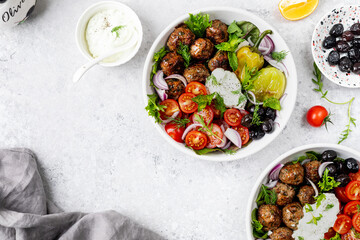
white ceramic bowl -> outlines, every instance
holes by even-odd
[[[280,35],[273,27],[263,20],[255,15],[241,9],[222,7],[206,8],[191,12],[195,14],[200,12],[209,14],[211,19],[219,19],[227,24],[231,24],[234,20],[239,21],[245,20],[253,23],[262,31],[269,29],[273,30],[272,38],[276,46],[276,51],[284,50],[290,52],[284,61],[284,62],[288,69],[289,73],[289,77],[287,80],[287,85],[285,91],[286,97],[282,104],[282,110],[276,120],[280,125],[271,134],[267,134],[260,140],[254,141],[246,147],[237,151],[234,155],[229,155],[219,152],[211,153],[204,155],[198,155],[190,149],[186,148],[184,144],[178,143],[171,138],[165,131],[163,126],[155,123],[154,119],[149,117],[160,134],[164,138],[173,146],[182,152],[196,158],[213,161],[230,161],[240,159],[256,153],[265,147],[277,137],[284,128],[290,117],[295,105],[297,92],[297,73],[293,57],[287,45]],[[152,59],[155,52],[156,52],[165,45],[169,36],[177,25],[185,21],[189,15],[187,14],[180,17],[168,25],[159,35],[154,42],[147,56],[143,72],[143,93],[146,106],[148,102],[147,94],[152,94],[156,91],[149,85],[151,68],[153,63]]]
[[[248,202],[246,216],[246,225],[247,239],[251,240],[255,239],[252,234],[251,218],[251,214],[254,208],[256,208],[256,199],[259,193],[260,186],[268,181],[268,174],[276,165],[282,163],[286,163],[295,160],[300,156],[305,154],[305,152],[309,151],[313,151],[321,153],[326,150],[332,150],[336,151],[339,156],[345,159],[351,157],[356,158],[354,159],[360,160],[360,153],[350,148],[341,145],[324,143],[319,143],[317,144],[313,144],[301,146],[293,149],[285,153],[280,156],[269,165],[261,174],[255,184],[251,192]]]
[[[333,9],[332,11],[324,15],[320,20],[316,26],[313,34],[312,41],[312,54],[315,62],[324,76],[328,79],[337,84],[344,87],[353,88],[360,88],[360,76],[354,73],[345,73],[340,71],[338,66],[330,66],[327,60],[329,53],[334,49],[325,49],[321,46],[325,37],[329,36],[329,32],[333,25],[341,22],[344,26],[344,31],[349,30],[352,24],[356,23],[360,18],[360,5],[358,6],[345,6]],[[342,54],[342,56],[346,54]]]
[[[85,37],[85,32],[90,18],[100,11],[110,9],[118,9],[127,13],[130,17],[134,19],[136,25],[135,25],[139,32],[139,40],[133,51],[124,58],[114,62],[100,62],[99,64],[103,66],[108,67],[118,66],[123,64],[127,62],[135,56],[139,49],[141,45],[143,36],[143,32],[141,22],[136,14],[131,8],[126,5],[116,1],[102,1],[92,5],[86,9],[79,19],[77,24],[76,31],[76,39],[77,45],[82,54],[89,60],[94,60],[90,53],[88,49],[87,43]]]

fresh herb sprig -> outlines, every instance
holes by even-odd
[[[157,88],[156,87],[153,82],[153,78],[156,73],[157,73],[160,62],[162,59],[168,52],[165,47],[162,47],[159,51],[154,54],[153,58],[154,64],[153,62],[152,70],[150,74],[150,85],[155,88]]]
[[[119,30],[123,28],[124,27],[126,27],[124,25],[120,25],[115,27],[110,31],[113,33],[115,32],[116,34],[116,38],[119,38],[120,37],[119,32]]]
[[[194,117],[194,122],[197,122],[201,124],[203,126],[198,130],[201,131],[206,132],[206,133],[209,137],[211,136],[216,138],[220,140],[223,142],[222,138],[220,138],[217,134],[213,132],[213,124],[209,125],[206,124],[203,117],[197,114],[195,114]]]
[[[186,124],[190,123],[190,120],[186,118],[183,118],[183,119],[176,117],[178,118],[167,118],[172,120],[170,121],[174,123],[178,126],[175,127],[180,128],[185,128],[186,126]]]
[[[322,201],[326,199],[326,195],[322,193],[320,194],[316,197],[314,197],[316,201],[316,208],[318,209],[320,206]]]
[[[184,44],[181,41],[177,50],[177,53],[181,55],[183,57],[184,61],[185,68],[187,68],[189,66],[191,59],[191,55],[189,50],[189,46]]]
[[[255,208],[252,212],[251,216],[252,220],[253,236],[258,239],[267,239],[268,237],[268,231],[266,231],[263,229],[263,225],[257,220],[257,209]]]
[[[317,217],[316,218],[313,214],[313,219],[312,217],[311,221],[307,222],[307,224],[313,224],[317,225],[318,221],[320,221],[322,219],[323,215],[321,214]]]
[[[340,182],[335,181],[334,177],[328,176],[329,170],[326,168],[323,174],[322,180],[318,183],[318,185],[320,188],[321,192],[327,192],[340,185]]]
[[[281,105],[279,100],[273,97],[269,97],[271,98],[267,98],[263,103],[263,107],[267,107],[271,108],[275,110],[279,110],[280,112],[281,108]]]
[[[148,104],[145,109],[147,110],[149,116],[151,116],[155,118],[155,122],[158,123],[162,123],[162,119],[160,117],[160,113],[161,111],[164,112],[166,108],[166,106],[158,104],[158,98],[157,94],[150,94],[152,95],[147,95],[148,97]]]
[[[216,92],[213,93],[209,95],[199,95],[191,99],[193,101],[198,104],[198,111],[200,111],[204,109],[207,106],[211,105],[214,99],[215,108],[220,111],[221,118],[227,109],[223,99],[220,94],[219,94]]]
[[[260,191],[260,192],[257,199],[256,200],[257,205],[259,206],[265,203],[266,204],[275,204],[277,200],[277,196],[274,190],[270,190],[269,188],[264,185],[262,185]]]
[[[203,37],[207,28],[212,26],[212,21],[210,21],[210,17],[209,14],[205,14],[199,13],[195,15],[190,13],[189,15],[189,19],[184,22],[189,28],[196,36],[198,38]]]
[[[288,55],[288,51],[282,50],[284,51],[276,52],[272,52],[271,57],[272,55],[272,58],[278,62],[282,62],[286,57]]]
[[[317,66],[315,62],[314,65],[313,63],[314,69],[313,73],[316,79],[312,79],[312,82],[318,87],[313,90],[321,94],[321,98],[323,98],[327,101],[333,104],[338,105],[344,105],[348,104],[347,114],[348,116],[348,123],[345,128],[342,132],[339,139],[338,144],[340,144],[347,139],[350,133],[352,132],[351,127],[352,125],[356,127],[356,119],[351,116],[351,107],[355,97],[351,98],[349,101],[340,103],[332,101],[327,97],[328,91],[324,91],[323,89],[323,85],[322,76],[321,72]]]
[[[252,123],[250,124],[255,125],[257,125],[258,126],[262,124],[262,122],[258,113],[259,107],[259,105],[255,105],[255,107],[253,115]]]

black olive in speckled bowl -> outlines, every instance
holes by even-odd
[[[353,66],[353,72],[356,74],[360,74],[360,63],[355,63]]]
[[[340,187],[345,187],[350,181],[350,177],[346,174],[340,174],[336,176],[335,179],[336,182],[340,182],[339,188]]]
[[[331,66],[334,66],[339,64],[340,60],[340,55],[339,53],[335,51],[331,51],[328,56],[328,61]]]
[[[359,171],[359,166],[358,161],[353,158],[349,158],[345,160],[345,171],[348,173],[355,173]]]
[[[333,150],[327,150],[323,152],[321,156],[321,160],[324,162],[330,162],[334,161],[337,157],[337,153]]]
[[[358,62],[360,59],[360,49],[356,47],[351,47],[348,53],[348,55],[349,59],[354,63]]]
[[[325,49],[329,49],[335,47],[336,45],[336,38],[332,36],[329,36],[325,38],[322,45]]]
[[[337,37],[341,36],[344,30],[344,29],[343,25],[339,23],[340,24],[335,24],[331,29],[329,33],[331,33],[329,34],[335,37]]]
[[[336,50],[341,53],[345,53],[349,51],[350,47],[350,45],[345,41],[341,40],[337,42],[336,45]]]
[[[340,71],[345,72],[350,72],[352,70],[353,66],[353,64],[351,60],[347,57],[343,57],[340,59],[339,66]]]
[[[360,35],[360,23],[356,23],[352,25],[350,29],[350,31],[357,35]]]

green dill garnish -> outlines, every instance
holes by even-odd
[[[286,57],[288,53],[288,52],[284,50],[280,52],[272,52],[271,57],[272,55],[272,58],[278,62],[282,62]]]
[[[260,116],[258,115],[259,105],[256,105],[254,110],[252,122],[251,124],[253,125],[257,125],[257,126],[261,125],[262,121],[260,120]]]
[[[177,125],[177,128],[185,128],[186,124],[190,123],[190,120],[186,118],[182,119],[177,117],[178,118],[167,118],[172,120],[170,121],[174,123]]]

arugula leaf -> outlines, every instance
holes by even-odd
[[[257,205],[259,206],[265,203],[266,204],[275,204],[277,200],[277,196],[274,190],[270,190],[269,188],[264,185],[262,185],[260,191],[260,192],[257,199],[256,200]]]
[[[234,72],[238,69],[238,60],[235,52],[228,52],[228,58],[230,66]]]
[[[184,44],[181,42],[180,42],[177,52],[179,54],[183,57],[184,61],[185,68],[187,68],[189,66],[191,59],[190,51],[189,50],[189,46]]]
[[[266,231],[263,229],[263,225],[257,220],[257,209],[255,208],[252,212],[251,217],[252,221],[253,235],[255,238],[262,239],[267,239],[268,237],[268,231]]]
[[[327,192],[340,185],[340,182],[336,182],[333,177],[329,176],[328,177],[329,170],[326,168],[323,174],[322,180],[318,183],[319,186],[321,191],[323,192]]]
[[[306,214],[308,212],[312,212],[313,210],[313,209],[311,205],[307,203],[306,205],[305,203],[305,208]]]
[[[320,194],[316,197],[314,197],[316,201],[316,208],[319,208],[320,206],[322,201],[326,199],[326,195],[322,193]]]
[[[267,99],[263,102],[263,106],[265,107],[269,107],[273,109],[278,110],[280,111],[281,109],[281,105],[279,100],[273,97],[271,97]]]
[[[110,31],[113,33],[115,32],[116,33],[116,37],[119,38],[119,32],[118,31],[124,27],[126,26],[120,25],[115,27]]]
[[[160,117],[160,111],[165,111],[166,107],[167,106],[162,105],[158,105],[158,96],[157,94],[153,94],[151,95],[147,95],[149,99],[148,100],[148,104],[145,108],[147,111],[149,116],[151,116],[155,118],[155,122],[158,123],[162,123],[162,119]]]
[[[262,121],[260,120],[260,116],[258,115],[259,105],[256,105],[254,110],[252,122],[251,124],[253,125],[257,125],[257,126],[261,125]]]
[[[207,28],[212,26],[212,21],[210,22],[209,18],[210,20],[209,14],[205,14],[199,13],[195,15],[194,15],[190,13],[189,15],[189,19],[184,22],[189,28],[196,36],[198,38],[203,37]]]
[[[278,52],[272,52],[271,57],[272,55],[272,58],[278,62],[282,62],[286,57],[288,55],[288,51],[282,50],[284,51]]]
[[[258,40],[260,35],[260,31],[257,27],[257,26],[250,22],[246,21],[239,21],[241,22],[237,22],[237,24],[241,30],[242,32],[241,37],[245,39],[246,39],[250,38],[253,43],[254,43]]]
[[[327,211],[334,207],[334,204],[328,204],[325,209],[325,211]],[[358,206],[359,206],[359,205],[358,204]]]
[[[159,51],[154,54],[153,59],[154,63],[152,67],[152,70],[150,74],[150,86],[156,88],[156,87],[153,82],[153,78],[155,74],[156,74],[158,70],[159,64],[162,59],[168,52],[165,48],[166,47],[164,47],[159,50]]]
[[[198,111],[200,111],[207,107],[205,106],[211,105],[212,101],[214,98],[216,94],[217,93],[212,93],[214,94],[206,95],[199,95],[193,98],[192,97],[192,102],[193,101],[198,104]]]
[[[317,217],[313,216],[312,220],[306,223],[309,224],[313,224],[317,225],[317,222],[322,219],[323,215],[321,214],[320,213],[319,217]]]

